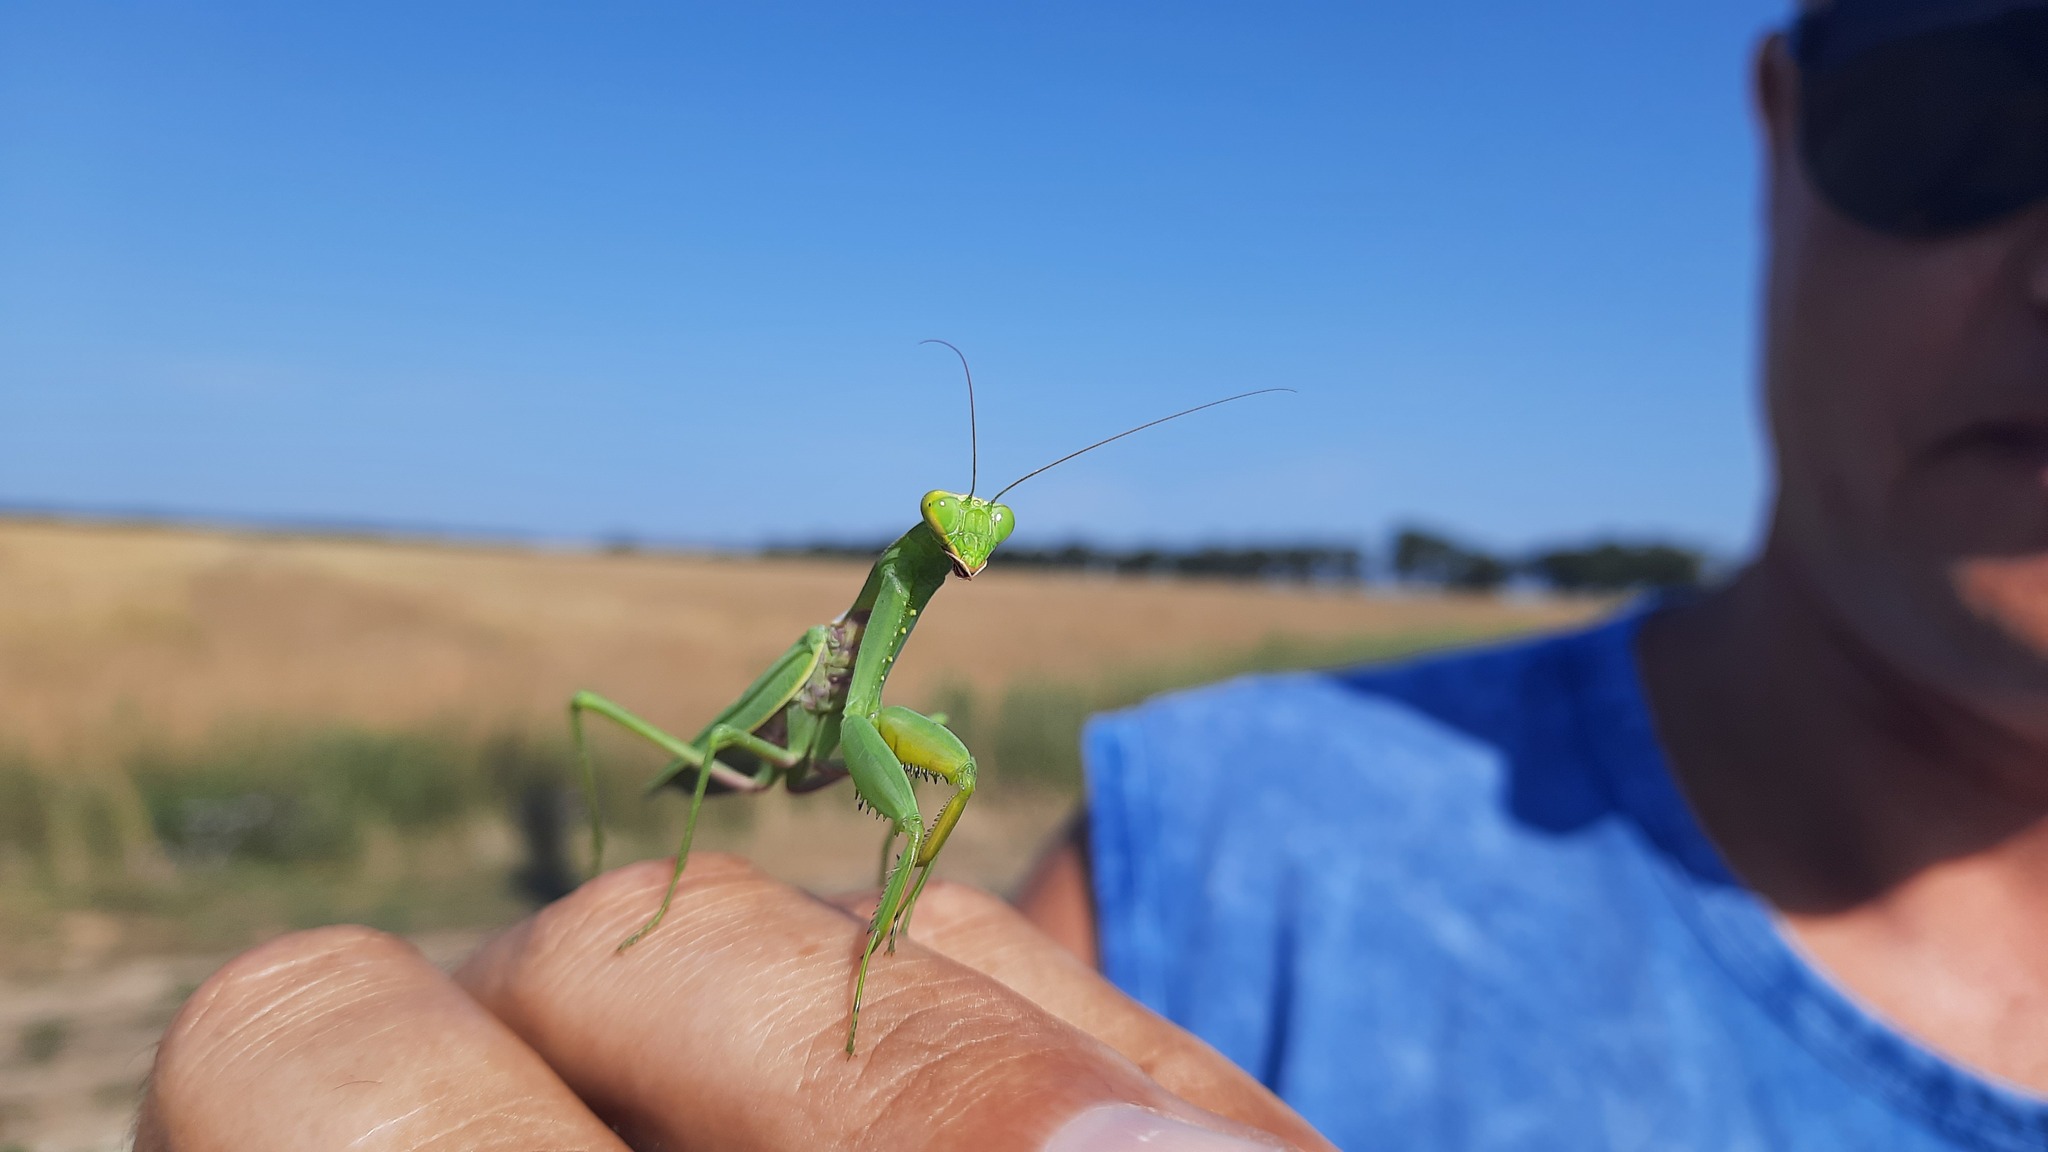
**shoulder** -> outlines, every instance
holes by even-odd
[[[1115,983],[1252,1067],[1285,1045],[1271,997],[1284,987],[1335,1011],[1361,972],[1377,972],[1391,985],[1466,980],[1472,987],[1538,986],[1548,979],[1521,981],[1505,956],[1547,952],[1530,940],[1590,940],[1613,917],[1614,841],[1597,830],[1611,825],[1602,729],[1636,723],[1631,615],[1590,629],[1436,656],[1382,668],[1244,678],[1164,697],[1092,721],[1085,735],[1092,884],[1102,965]],[[1527,936],[1513,949],[1490,942]]]
[[[1213,798],[1237,806],[1254,803],[1310,806],[1319,813],[1353,809],[1380,821],[1444,795],[1468,804],[1489,802],[1511,763],[1541,774],[1547,793],[1572,784],[1557,769],[1582,767],[1583,709],[1587,696],[1601,694],[1616,670],[1615,649],[1627,650],[1626,619],[1576,631],[1444,654],[1385,667],[1249,677],[1162,697],[1092,721],[1085,737],[1092,802],[1115,801],[1111,793],[1158,795],[1159,815]]]

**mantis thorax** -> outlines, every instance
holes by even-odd
[[[977,575],[986,565],[993,550],[1010,535],[1015,525],[1014,513],[1008,506],[969,495],[933,490],[922,497],[921,508],[923,522],[936,534],[952,563],[955,574],[967,579]]]

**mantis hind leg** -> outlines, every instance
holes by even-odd
[[[572,698],[568,707],[570,725],[580,770],[581,784],[590,818],[593,860],[592,872],[601,871],[605,841],[593,762],[588,748],[583,721],[584,712],[593,712],[610,720],[666,752],[672,757],[671,762],[655,780],[656,787],[686,768],[704,768],[708,762],[701,749],[668,733],[617,704],[593,692],[579,691]],[[721,783],[737,791],[760,790],[755,777],[710,759],[707,773],[719,778]]]
[[[624,952],[657,927],[665,917],[686,867],[704,797],[720,752],[735,746],[751,753],[764,762],[756,776],[749,778],[743,790],[760,791],[771,786],[779,770],[787,770],[802,759],[803,753],[779,746],[745,731],[721,724],[715,726],[699,740],[703,758],[694,788],[673,870],[659,905],[650,919],[618,945],[616,951]]]
[[[671,881],[654,918],[620,946],[628,947],[657,925],[664,916],[686,863],[702,800],[712,776],[738,791],[759,791],[771,785],[778,775],[807,761],[809,750],[784,747],[753,734],[792,701],[815,669],[829,644],[829,628],[821,626],[808,629],[693,741],[685,743],[603,697],[579,691],[570,702],[570,717],[592,815],[593,857],[601,866],[602,828],[597,809],[594,773],[584,740],[582,713],[589,710],[604,716],[667,752],[673,758],[650,786],[659,788],[688,768],[698,770],[691,805]],[[735,746],[753,755],[762,763],[754,773],[744,773],[718,761],[719,751]]]
[[[604,716],[670,754],[674,762],[665,779],[684,766],[699,769],[674,869],[660,904],[652,919],[618,946],[621,952],[639,940],[663,920],[687,863],[701,804],[712,776],[738,791],[761,791],[772,785],[778,771],[793,767],[803,755],[726,724],[716,724],[694,743],[686,743],[595,693],[578,692],[570,703],[571,726],[583,772],[584,788],[592,814],[594,860],[601,863],[603,843],[601,822],[597,814],[595,779],[584,735],[582,716],[585,711]],[[729,747],[741,748],[763,761],[761,769],[753,775],[744,774],[717,761],[718,753]]]

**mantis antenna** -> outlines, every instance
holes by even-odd
[[[978,482],[978,432],[976,424],[974,388],[970,369],[965,356],[958,348],[947,341],[935,338],[920,341],[920,344],[940,344],[954,351],[961,361],[966,377],[969,395],[970,405],[971,476],[968,496],[972,497]]]
[[[1025,481],[1088,452],[1152,427],[1210,408],[1235,401],[1264,394],[1281,392],[1296,393],[1294,388],[1274,387],[1246,392],[1196,406],[1137,426],[1089,445],[1019,477],[990,498],[991,502],[1000,500],[1003,495]]]
[[[661,925],[685,872],[702,802],[715,778],[723,790],[759,793],[779,783],[787,790],[804,791],[850,774],[860,804],[888,820],[881,902],[868,921],[867,940],[854,978],[845,1052],[853,1054],[870,961],[908,932],[911,914],[939,853],[975,791],[977,761],[967,747],[935,717],[881,704],[889,670],[906,644],[916,617],[949,578],[966,573],[962,549],[980,566],[1014,523],[1005,507],[1000,522],[989,502],[975,499],[971,517],[923,517],[878,557],[852,607],[833,621],[812,627],[696,737],[687,743],[594,692],[577,692],[569,702],[569,721],[592,823],[593,857],[602,852],[595,769],[585,739],[585,716],[603,717],[664,751],[669,763],[653,783],[687,787],[691,802],[667,888],[651,917],[616,947],[621,953]],[[954,792],[928,827],[911,782],[926,777],[948,781]],[[1200,405],[1098,442],[1028,474],[1016,483],[1132,433],[1223,403],[1289,388],[1268,388]],[[719,761],[732,748],[746,753],[761,769],[746,773]],[[820,667],[830,671],[832,690],[813,702],[813,681]],[[976,436],[973,381],[968,373],[971,436]],[[809,716],[809,726],[779,723],[779,719]],[[978,481],[978,441],[973,463]]]

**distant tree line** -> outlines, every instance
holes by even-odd
[[[1586,546],[1541,549],[1524,556],[1501,556],[1416,527],[1397,531],[1386,554],[1385,569],[1376,572],[1366,551],[1356,546],[1316,543],[1240,546],[1107,548],[1078,542],[1043,549],[1007,545],[992,556],[991,569],[1038,569],[1323,584],[1361,583],[1381,574],[1403,583],[1466,591],[1492,591],[1512,583],[1538,585],[1562,592],[1610,592],[1634,589],[1678,589],[1696,586],[1704,579],[1708,559],[1700,552],[1663,542],[1600,541]],[[822,542],[769,547],[769,556],[868,560],[881,553],[888,541]]]
[[[1681,589],[1699,586],[1706,576],[1707,558],[1699,551],[1661,542],[1600,541],[1586,546],[1542,549],[1520,557],[1503,557],[1418,528],[1406,528],[1395,534],[1391,560],[1393,575],[1400,581],[1468,591],[1490,591],[1516,580],[1529,580],[1561,592],[1612,592],[1635,589]]]
[[[1207,546],[1184,549],[1153,547],[1118,549],[1071,542],[1058,547],[1034,548],[1006,545],[991,557],[991,568],[1027,568],[1146,575],[1198,576],[1311,583],[1355,583],[1365,578],[1366,553],[1359,547],[1315,544],[1237,547]],[[803,545],[769,547],[767,555],[843,559],[871,559],[881,552],[888,542],[852,543],[818,542]]]
[[[991,562],[1014,567],[1094,570],[1122,574],[1200,576],[1313,583],[1348,583],[1362,580],[1365,570],[1365,553],[1355,546],[1300,544],[1281,546],[1228,547],[1208,546],[1183,550],[1149,547],[1127,550],[1100,549],[1076,543],[1053,549],[1007,548],[997,551]]]

